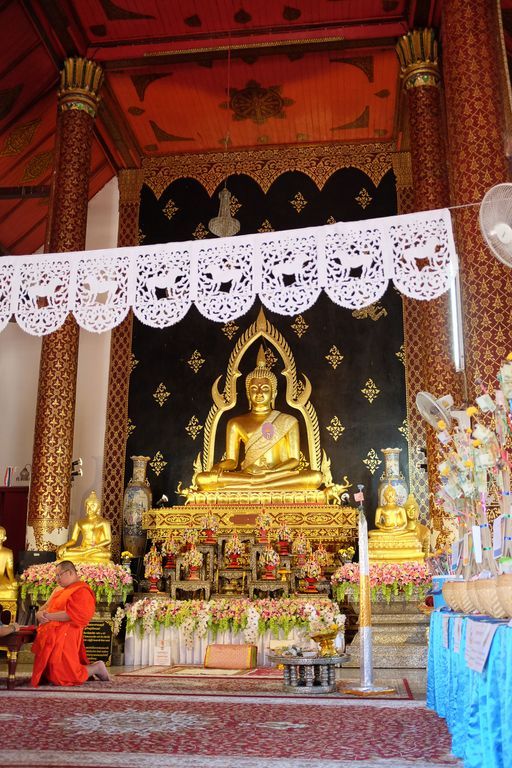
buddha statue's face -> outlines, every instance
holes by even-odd
[[[396,503],[396,491],[392,486],[388,486],[384,491],[383,495],[387,503],[391,505]]]
[[[87,504],[86,511],[87,517],[94,518],[98,516],[100,505],[99,501],[96,499],[90,499]]]
[[[249,380],[247,389],[250,402],[252,409],[259,410],[266,410],[272,407],[274,397],[274,393],[271,381],[265,377],[260,378],[253,378]]]

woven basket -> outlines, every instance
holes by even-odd
[[[502,574],[497,577],[497,591],[499,602],[503,609],[505,617],[512,618],[512,574]]]
[[[487,579],[475,581],[476,587],[476,593],[478,596],[479,602],[484,606],[486,614],[496,618],[503,618],[507,616],[507,614],[501,603],[498,595],[497,582],[497,578]]]

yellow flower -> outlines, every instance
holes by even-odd
[[[464,462],[464,466],[469,467],[467,468],[472,468],[474,466],[473,461],[468,459]]]
[[[472,416],[476,415],[478,413],[478,409],[474,406],[471,406],[466,409],[466,414],[471,417]]]
[[[479,447],[481,444],[481,440],[479,439],[474,439],[472,442],[473,447]]]
[[[446,429],[446,425],[445,421],[441,419],[437,422],[437,426],[440,430],[444,430]]]
[[[512,351],[511,353],[508,353],[507,357],[506,355],[506,360],[508,361],[512,361]]]
[[[135,556],[129,551],[124,551],[122,552],[121,553],[121,558],[123,559],[127,559],[129,558],[131,559]]]

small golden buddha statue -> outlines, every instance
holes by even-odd
[[[69,541],[57,548],[57,560],[69,559],[74,563],[111,563],[111,526],[109,521],[100,515],[101,504],[96,494],[93,490],[84,503],[85,517],[81,518],[75,523],[72,535]]]
[[[13,564],[13,551],[3,545],[7,537],[5,528],[0,525],[0,604],[3,601],[16,601],[18,592],[18,586],[14,577]]]
[[[277,392],[277,379],[273,372],[267,367],[263,347],[259,349],[256,369],[246,377],[246,391],[251,411],[229,419],[226,430],[226,458],[212,466],[210,471],[198,472],[194,479],[199,491],[272,489],[301,490],[318,489],[324,480],[321,471],[299,469],[300,459],[299,421],[293,416],[273,409]],[[244,455],[241,461],[241,447]]]
[[[420,544],[425,556],[428,556],[430,551],[430,531],[429,527],[419,522],[419,517],[420,511],[418,503],[413,494],[410,493],[404,505],[407,517],[407,530],[414,533]]]
[[[369,558],[371,562],[422,562],[425,556],[415,532],[408,531],[408,520],[405,508],[397,504],[396,490],[393,486],[389,485],[384,488],[383,494],[385,503],[377,508],[375,518],[376,529],[369,532],[368,536],[369,542]]]

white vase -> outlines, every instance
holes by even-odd
[[[152,504],[152,492],[146,477],[146,470],[149,457],[143,456],[132,456],[133,468],[133,473],[125,491],[123,506],[123,547],[132,553],[133,557],[141,557],[145,554],[146,538],[146,533],[142,526],[143,513],[150,509]]]
[[[400,470],[399,458],[402,448],[386,448],[381,451],[384,456],[385,464],[384,471],[380,479],[378,490],[378,506],[384,506],[385,502],[383,494],[385,488],[390,485],[395,489],[397,496],[397,503],[402,507],[405,503],[409,493],[405,479]]]

